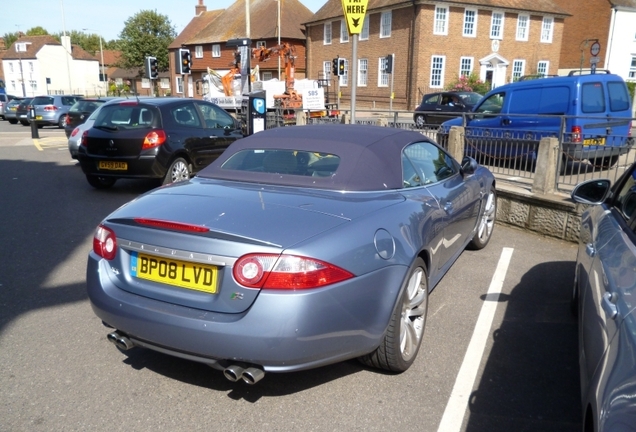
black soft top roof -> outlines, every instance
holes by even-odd
[[[403,187],[401,160],[401,152],[406,145],[414,142],[431,141],[417,132],[376,126],[331,124],[329,125],[317,125],[282,127],[260,132],[232,143],[219,158],[199,173],[198,177],[218,179],[347,191],[364,191],[398,189]],[[288,149],[309,152],[334,154],[340,157],[340,165],[333,176],[324,178],[222,169],[223,163],[236,153],[247,149]]]

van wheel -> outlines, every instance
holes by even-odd
[[[603,169],[608,169],[614,166],[617,162],[619,157],[618,155],[614,155],[614,156],[595,158],[590,160],[591,163],[597,167],[601,167]]]

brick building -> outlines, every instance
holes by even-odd
[[[356,105],[362,108],[388,108],[390,104],[390,91],[393,84],[393,108],[413,110],[423,94],[444,88],[461,75],[474,73],[493,87],[512,81],[524,75],[537,74],[557,74],[565,18],[569,14],[550,0],[478,0],[456,1],[406,0],[369,0],[362,32],[358,38]],[[307,29],[307,61],[308,79],[331,74],[332,59],[339,56],[347,59],[345,76],[339,78],[343,105],[349,104],[353,80],[348,75],[352,52],[352,37],[348,35],[342,9],[341,0],[329,0],[305,25]],[[395,54],[393,77],[383,71],[387,54]]]
[[[229,71],[234,60],[235,47],[226,46],[229,40],[247,37],[245,0],[238,0],[225,10],[216,10],[208,11],[202,0],[195,6],[195,16],[191,21],[169,46],[170,74],[175,96],[184,95],[200,99],[206,90],[202,80],[209,68],[223,76]],[[305,36],[302,24],[310,20],[313,13],[298,0],[285,0],[280,3],[280,32],[278,28],[279,17],[278,13],[279,3],[273,0],[251,0],[249,4],[250,10],[250,38],[252,42],[251,49],[262,46],[269,48],[285,43],[293,45],[296,53],[295,68],[295,79],[305,78]],[[179,48],[187,48],[191,51],[192,73],[188,76],[188,84],[184,86],[183,77],[175,72],[175,56]],[[280,77],[277,58],[271,58],[266,62],[251,61],[252,68],[258,65],[261,79],[265,80],[273,78],[284,79],[282,71]]]

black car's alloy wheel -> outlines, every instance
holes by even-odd
[[[190,171],[189,166],[186,160],[179,157],[173,161],[168,170],[164,179],[163,184],[168,184],[183,181],[189,180],[190,176]]]

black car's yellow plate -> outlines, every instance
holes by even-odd
[[[213,294],[217,293],[217,284],[218,270],[216,266],[170,259],[170,258],[149,255],[133,252],[131,255],[131,264],[130,271],[132,276],[139,278],[148,280],[173,286],[195,290]]]
[[[109,161],[99,161],[98,164],[98,169],[103,170],[127,170],[127,163],[125,162]]]
[[[598,137],[596,138],[592,138],[584,139],[583,144],[586,145],[605,145],[605,137]]]

